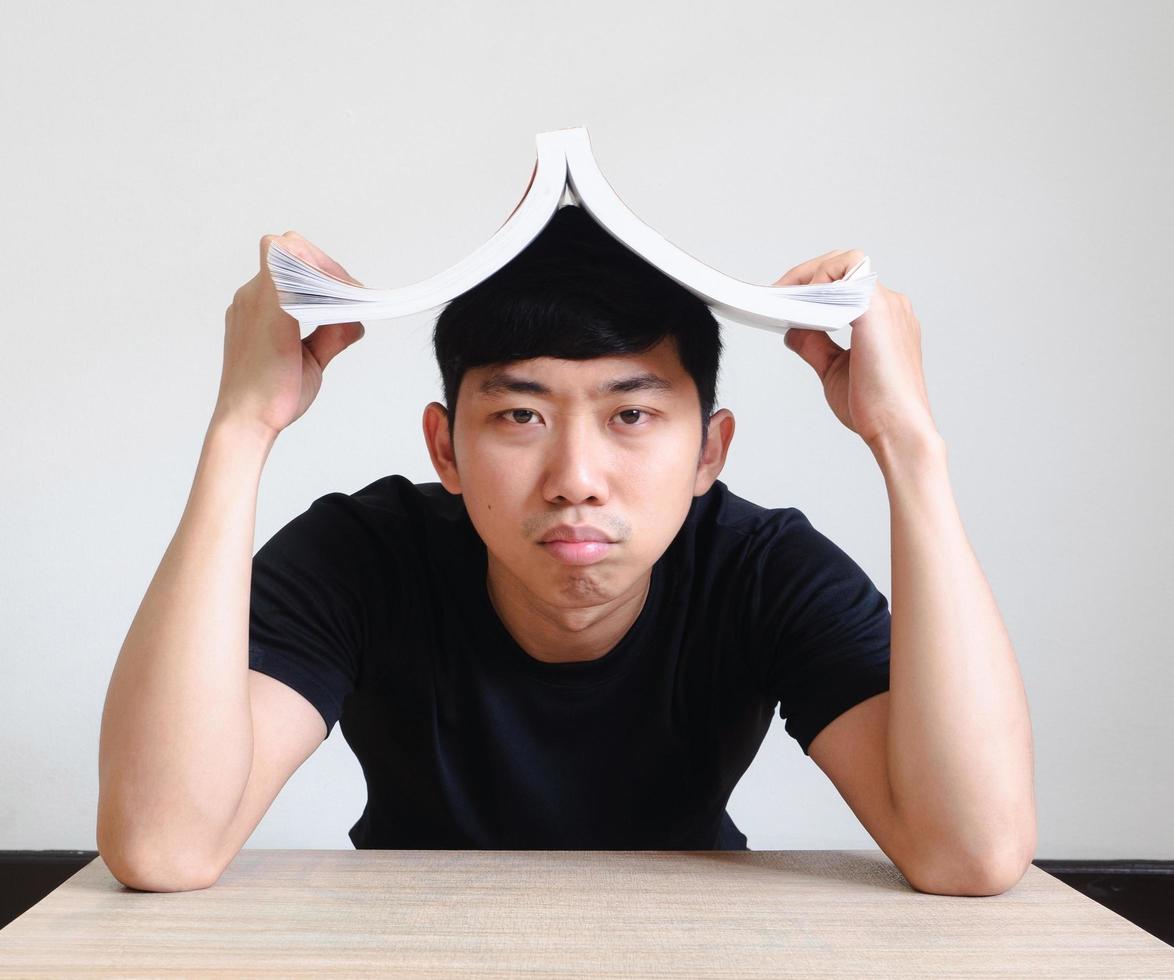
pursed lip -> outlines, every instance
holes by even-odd
[[[611,543],[611,539],[601,530],[589,525],[571,525],[563,524],[551,529],[542,539],[540,543],[549,543],[555,541],[577,542],[592,541]]]

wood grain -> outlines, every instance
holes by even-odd
[[[879,851],[362,851],[245,849],[209,889],[171,893],[136,892],[117,883],[99,857],[0,932],[0,976],[221,976],[242,977],[357,976],[828,977],[1174,977],[1174,949],[1035,867],[1008,893],[988,897],[933,896],[916,892]]]

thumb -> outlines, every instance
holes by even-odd
[[[792,327],[784,335],[784,342],[787,347],[797,353],[802,359],[813,367],[821,381],[832,363],[845,349],[840,347],[823,330]]]
[[[336,355],[363,337],[366,330],[361,322],[348,322],[350,323],[321,324],[302,341],[323,370]]]

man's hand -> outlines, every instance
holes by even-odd
[[[881,441],[902,442],[939,437],[929,406],[922,365],[919,320],[914,316],[909,298],[877,282],[868,310],[852,322],[852,348],[843,349],[823,330],[790,328],[783,341],[813,367],[822,382],[828,403],[838,419],[865,441],[874,452]],[[861,250],[829,251],[790,270],[774,285],[794,285],[837,281],[865,257]]]
[[[320,391],[324,368],[336,355],[363,337],[366,328],[359,322],[319,325],[309,336],[301,339],[299,322],[282,309],[267,263],[269,245],[275,239],[283,248],[328,274],[362,286],[320,249],[295,232],[289,231],[280,236],[264,235],[260,241],[259,272],[237,290],[225,314],[224,359],[214,418],[235,418],[273,438],[305,412]]]

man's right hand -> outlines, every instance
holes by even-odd
[[[321,250],[295,232],[289,231],[280,236],[266,235],[260,239],[260,268],[258,274],[238,289],[226,311],[223,368],[214,416],[255,427],[272,438],[306,412],[321,387],[323,370],[333,357],[363,336],[366,330],[360,322],[322,324],[304,339],[300,339],[300,323],[281,308],[267,262],[268,245],[274,240],[289,252],[329,274],[362,286]]]

